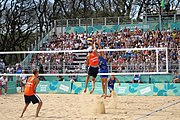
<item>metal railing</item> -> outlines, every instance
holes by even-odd
[[[64,63],[55,65],[50,63],[48,64],[44,64],[43,66],[44,70],[43,68],[45,74],[59,73],[61,74],[70,73],[74,73],[76,71],[76,72],[77,73],[86,73],[86,69],[84,65],[80,63],[79,65],[68,65]],[[153,66],[149,66],[145,63],[144,62],[140,68],[135,67],[138,65],[134,64],[135,65],[130,64],[118,65],[114,66],[111,64],[108,65],[109,73],[115,72],[117,73],[119,72],[124,73],[141,72],[156,72],[156,65]],[[31,73],[32,71],[32,69],[38,68],[40,67],[36,65],[38,64],[31,65],[27,65],[29,64],[21,66],[24,68],[26,68],[26,72]],[[170,67],[169,70],[170,73],[174,72],[176,69],[178,73],[178,71],[180,64],[169,64],[168,68],[169,67]],[[159,72],[164,72],[167,70],[162,67],[166,66],[166,64],[161,64],[163,65],[159,65]],[[77,72],[76,69],[78,66],[79,72]]]
[[[66,27],[81,26],[90,26],[105,25],[113,25],[128,24],[133,24],[133,21],[136,21],[134,20],[132,20],[127,17],[129,16],[123,16],[121,17],[112,17],[96,18],[88,18],[72,19],[67,19],[55,20],[54,22],[56,23],[56,27]]]
[[[88,26],[105,25],[116,25],[129,24],[142,23],[143,21],[143,24],[151,23],[153,22],[160,23],[160,21],[167,20],[170,22],[179,22],[180,20],[180,15],[176,14],[173,14],[169,15],[145,15],[143,16],[143,20],[139,21],[132,19],[129,18],[129,16],[110,17],[91,18],[87,18],[71,19],[66,19],[54,20],[55,25],[57,25],[54,27],[65,27],[82,26]]]

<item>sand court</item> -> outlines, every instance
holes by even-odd
[[[152,111],[172,103],[179,100],[180,97],[174,96],[118,96],[104,99],[99,97],[101,95],[78,94],[79,95],[69,94],[38,94],[43,101],[43,105],[38,118],[35,118],[35,113],[37,105],[30,105],[25,113],[23,118],[19,118],[21,114],[22,110],[24,106],[24,101],[23,94],[13,94],[8,96],[0,95],[0,120],[57,120],[133,120],[143,116]],[[180,116],[180,103],[179,103],[155,113],[147,117],[142,119],[155,120],[179,120]],[[105,108],[103,112],[103,103]]]

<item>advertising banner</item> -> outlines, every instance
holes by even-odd
[[[160,96],[180,96],[180,84],[176,83],[177,84],[171,83],[155,83],[154,86],[154,95],[157,96],[155,95]]]
[[[127,83],[123,83],[119,86],[116,82],[114,90],[115,90],[115,92],[119,95],[132,95],[145,96],[149,96],[153,95],[153,84],[137,84]]]
[[[53,82],[49,81],[40,81],[39,86],[38,84],[36,92],[41,93],[61,93],[66,94],[71,92],[71,83],[68,81],[51,81]]]
[[[71,93],[75,94],[79,94],[80,93],[84,90],[85,86],[85,82],[74,82],[72,86],[72,90]],[[101,82],[96,82],[95,85],[95,89],[93,93],[94,94],[102,94],[102,87]],[[91,82],[88,83],[87,92],[91,92],[90,91],[92,88]]]

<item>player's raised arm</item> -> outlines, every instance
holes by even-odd
[[[93,51],[95,52],[97,56],[99,56],[96,46],[96,42],[94,41],[93,40],[92,47]],[[99,45],[98,44],[98,46],[99,46]]]

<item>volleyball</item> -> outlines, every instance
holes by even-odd
[[[87,42],[90,46],[93,42],[92,43],[92,38],[88,38],[87,41]]]

